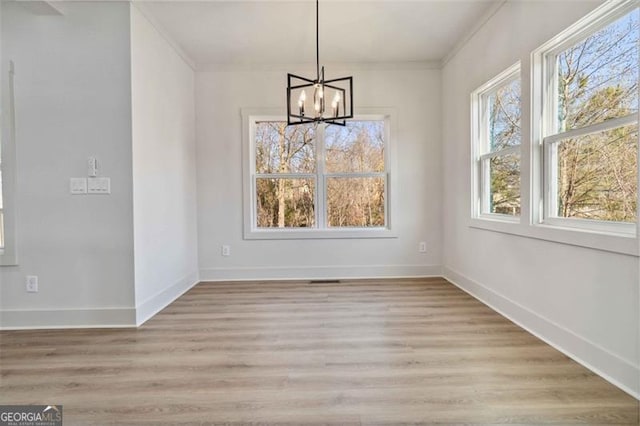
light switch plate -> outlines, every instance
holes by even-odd
[[[90,177],[96,177],[97,175],[97,161],[95,157],[90,157],[87,159],[88,175]]]
[[[87,193],[87,179],[85,178],[70,178],[70,193],[74,195],[85,194]]]
[[[91,178],[91,177],[87,179],[88,185],[87,184],[89,194],[110,194],[110,178],[106,177],[99,177]]]

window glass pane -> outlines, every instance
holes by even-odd
[[[489,191],[489,212],[492,213],[520,216],[520,155],[514,153],[494,157],[489,160],[489,176],[490,180]]]
[[[332,177],[327,179],[327,225],[331,227],[385,227],[385,179],[381,177],[350,178],[342,177]]]
[[[314,146],[315,136],[315,129],[313,125],[305,125],[287,126],[285,122],[256,122],[255,146],[256,168],[256,173],[314,173],[316,169],[315,150]]]
[[[327,173],[352,172],[381,172],[385,170],[384,159],[384,121],[349,121],[346,126],[327,126],[325,131],[326,169]]]
[[[489,148],[492,153],[507,147],[520,145],[521,141],[521,137],[520,118],[521,114],[520,107],[520,80],[516,79],[505,85],[500,87],[486,98],[489,115],[488,131],[489,139]]]
[[[314,203],[315,191],[315,179],[311,178],[294,179],[278,178],[256,178],[256,198],[257,228],[292,228],[315,227],[315,207]]]
[[[565,140],[558,143],[556,149],[557,193],[558,217],[565,217],[624,222],[635,222],[637,215],[637,170],[638,126],[636,124],[584,136]]]
[[[560,53],[557,58],[558,78],[557,88],[558,92],[557,104],[558,110],[558,132],[578,128],[597,123],[613,118],[625,116],[638,111],[638,86],[639,30],[640,13],[637,9],[593,34],[583,41]]]

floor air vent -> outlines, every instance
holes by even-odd
[[[332,280],[311,280],[310,279],[309,284],[337,284],[341,282],[340,280],[334,279]]]

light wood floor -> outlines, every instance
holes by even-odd
[[[521,329],[442,279],[416,280],[353,281],[340,284],[311,284],[299,282],[201,283],[139,329],[32,331],[0,332],[0,404],[64,404],[65,425],[109,424],[248,423],[326,424],[463,423],[506,424],[639,424],[639,402]]]

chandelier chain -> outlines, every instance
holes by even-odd
[[[319,82],[320,80],[320,75],[319,54],[319,0],[316,0],[316,52],[317,74],[317,78]]]

